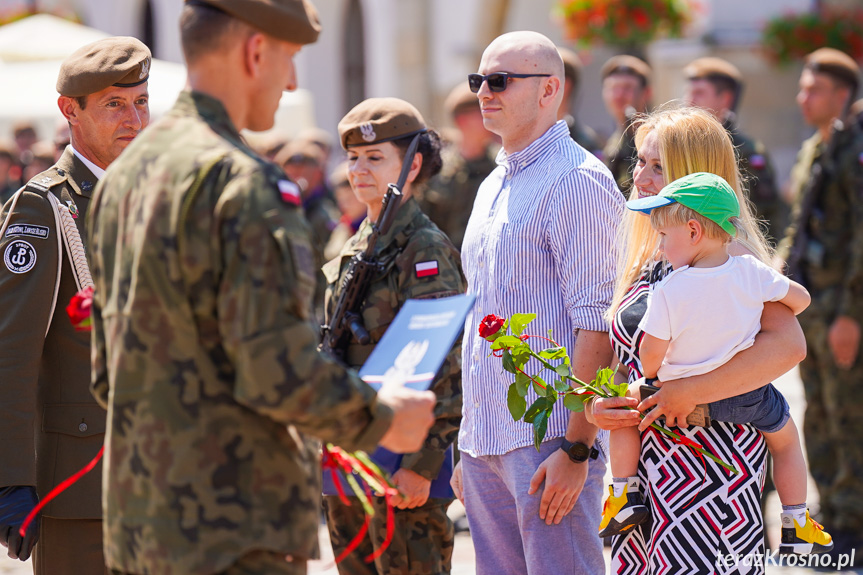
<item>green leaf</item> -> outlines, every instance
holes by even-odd
[[[554,386],[555,390],[562,393],[570,391],[571,387],[568,381],[562,378],[555,378]]]
[[[502,353],[502,364],[504,369],[510,373],[517,374],[518,372],[514,363],[512,355],[508,350],[504,349]]]
[[[516,375],[515,385],[516,385],[519,395],[525,397],[527,393],[530,382],[530,378],[525,373],[519,372]]]
[[[546,393],[547,385],[544,389],[540,383],[544,384],[543,380],[535,376],[532,380],[532,386],[535,393],[540,396],[544,396]]]
[[[614,371],[608,368],[603,368],[596,371],[595,387],[601,387],[614,381],[613,377]]]
[[[585,394],[581,395],[573,393],[567,393],[563,398],[564,405],[567,409],[573,412],[580,412],[584,411],[584,403],[592,396]]]
[[[541,444],[547,432],[547,426],[550,410],[550,406],[547,411],[543,411],[538,414],[533,421],[535,448],[539,452]]]
[[[513,314],[510,319],[511,323],[511,330],[514,336],[520,336],[526,326],[536,318],[536,313],[532,314]]]
[[[545,395],[548,399],[550,404],[554,404],[557,400],[558,394],[555,388],[550,385],[546,385],[545,391]]]
[[[491,345],[491,349],[495,350],[499,349],[519,347],[525,345],[523,341],[517,337],[510,335],[504,335],[497,338]]]
[[[517,366],[523,369],[524,366],[531,358],[529,345],[524,344],[511,350],[514,362]]]
[[[555,371],[558,375],[562,377],[566,377],[570,376],[570,366],[564,362],[556,367]]]
[[[567,351],[565,347],[554,347],[543,350],[537,354],[544,359],[561,359],[567,357]]]
[[[519,421],[525,413],[526,405],[526,401],[524,397],[519,394],[516,383],[514,383],[509,386],[507,401],[508,408],[514,420],[515,421]]]
[[[537,415],[545,411],[549,407],[547,399],[544,397],[540,397],[532,403],[524,415],[524,421],[528,423],[532,423]]]

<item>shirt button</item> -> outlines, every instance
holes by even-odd
[[[57,169],[57,173],[59,176],[63,176],[65,175],[65,171],[62,169]]]
[[[480,403],[479,402],[475,402],[474,405],[475,408],[479,408],[480,407]]]
[[[78,425],[79,432],[83,433],[87,431],[88,429],[88,425],[85,423],[83,422]]]

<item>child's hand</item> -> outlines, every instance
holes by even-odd
[[[638,410],[644,412],[652,407],[655,409],[646,414],[639,426],[639,430],[644,431],[660,416],[665,415],[666,426],[676,426],[684,429],[688,427],[686,418],[695,409],[697,404],[689,398],[684,385],[664,385],[658,380],[654,385],[660,388],[657,392],[643,400],[638,406]]]

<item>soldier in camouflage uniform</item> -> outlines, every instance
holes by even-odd
[[[484,128],[478,100],[464,82],[456,86],[447,97],[445,105],[458,131],[458,139],[444,148],[441,154],[443,165],[439,174],[429,180],[419,199],[421,209],[450,239],[456,248],[460,248],[479,185],[497,165],[495,159],[499,147],[494,135]]]
[[[358,367],[364,363],[407,299],[441,298],[465,292],[465,283],[458,253],[446,236],[423,214],[412,194],[413,188],[440,169],[439,140],[435,132],[427,130],[421,114],[408,103],[391,97],[365,100],[349,112],[338,125],[342,146],[347,150],[350,182],[359,199],[368,206],[368,218],[338,256],[323,268],[328,281],[327,312],[332,314],[351,256],[366,249],[372,221],[376,221],[388,183],[396,182],[403,162],[412,165],[403,191],[405,198],[388,233],[380,237],[374,251],[383,268],[370,284],[361,313],[372,342],[364,346],[352,339],[345,352],[348,365]],[[386,533],[386,505],[382,497],[373,497],[376,514],[371,520],[368,538],[338,566],[342,575],[420,575],[449,573],[455,529],[445,513],[454,496],[448,482],[452,472],[452,442],[456,438],[461,418],[460,340],[454,345],[431,388],[437,396],[436,421],[421,451],[405,455],[393,469],[393,480],[404,496],[395,513],[395,536],[391,546],[371,565],[362,560],[380,546]],[[364,523],[363,509],[355,499],[351,506],[345,506],[333,492],[324,497],[334,554],[339,555]],[[421,134],[415,157],[403,158],[414,135]],[[378,450],[372,457],[387,457]]]
[[[756,215],[768,225],[769,242],[774,245],[782,239],[787,223],[788,207],[782,199],[776,184],[772,163],[764,145],[760,142],[742,133],[735,124],[736,112],[744,86],[743,77],[736,66],[720,58],[704,57],[692,62],[683,70],[688,82],[684,100],[689,104],[700,107],[712,113],[724,126],[731,136],[733,144],[737,152],[740,169],[746,179],[749,199],[754,203]]]
[[[293,58],[303,45],[315,41],[320,29],[313,6],[300,0],[196,0],[185,5],[181,14],[181,38],[189,72],[188,87],[171,110],[131,145],[98,185],[89,217],[93,280],[93,394],[108,410],[104,468],[105,560],[114,573],[180,575],[305,573],[307,559],[317,557],[320,510],[320,450],[312,435],[350,449],[373,449],[378,443],[398,452],[417,450],[433,422],[434,394],[386,385],[378,395],[354,374],[317,352],[318,330],[311,322],[314,273],[308,226],[302,215],[299,188],[275,165],[258,156],[241,140],[240,129],[259,131],[271,128],[282,91],[297,87]]]
[[[571,137],[581,146],[599,158],[603,159],[603,149],[598,136],[593,129],[579,121],[575,116],[575,103],[580,85],[580,79],[582,68],[581,60],[575,52],[563,47],[557,47],[564,64],[563,100],[558,112],[558,120],[563,119],[569,127]]]
[[[799,366],[807,401],[804,433],[810,471],[820,494],[821,516],[831,527],[835,556],[855,550],[859,562],[863,553],[863,446],[859,438],[863,427],[863,357],[860,353],[860,335],[863,322],[863,132],[852,122],[838,129],[835,120],[844,116],[858,87],[859,69],[852,59],[839,51],[825,48],[808,55],[800,81],[800,90],[797,99],[806,122],[817,128],[816,133],[803,144],[792,172],[791,184],[795,199],[789,228],[780,250],[793,276],[807,287],[812,297],[811,306],[798,316],[807,340],[807,356]]]
[[[0,211],[0,251],[4,256],[0,269],[0,350],[0,438],[0,539],[11,557],[26,560],[35,541],[34,572],[47,575],[103,574],[100,466],[42,509],[41,520],[30,526],[23,542],[17,529],[37,500],[94,458],[103,443],[106,413],[90,396],[90,334],[75,330],[65,310],[71,299],[90,280],[80,239],[94,186],[109,165],[149,122],[148,77],[151,55],[144,44],[133,38],[107,38],[81,48],[62,63],[57,83],[59,109],[71,127],[71,143],[54,166],[30,180]]]
[[[652,72],[648,64],[640,59],[630,55],[619,55],[608,60],[601,69],[602,87],[602,95],[606,108],[616,122],[616,129],[609,138],[603,152],[603,160],[614,176],[620,191],[628,198],[632,183],[632,171],[636,160],[635,131],[634,121],[639,113],[646,113],[651,94],[650,79]]]

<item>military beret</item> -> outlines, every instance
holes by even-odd
[[[321,29],[318,13],[309,0],[184,0],[188,4],[193,4],[210,6],[248,24],[270,36],[284,41],[302,45],[316,42]]]
[[[464,111],[480,109],[479,101],[476,94],[471,91],[467,82],[464,81],[457,84],[448,95],[444,103],[446,111],[452,116]]]
[[[688,80],[719,78],[724,78],[738,85],[739,86],[743,84],[743,77],[738,68],[729,62],[720,58],[710,57],[703,57],[695,60],[685,67],[684,72]]]
[[[275,157],[274,162],[281,166],[291,163],[295,163],[311,161],[319,165],[323,164],[324,158],[324,153],[321,147],[313,141],[304,139],[297,139],[288,143],[279,151]]]
[[[827,74],[836,79],[850,86],[855,92],[859,84],[859,67],[851,57],[844,53],[838,50],[830,48],[821,48],[809,54],[805,59],[805,63],[804,68],[814,72]]]
[[[356,106],[338,123],[338,131],[341,144],[344,149],[353,146],[364,146],[404,138],[426,131],[426,125],[421,115],[415,107],[403,100],[396,98],[369,98]]]
[[[64,96],[73,97],[82,97],[102,90],[111,86],[124,87],[132,87],[142,84],[148,80],[151,61],[151,51],[140,41],[131,37],[111,37],[94,42],[79,49],[66,59],[61,65],[56,87],[57,92]]]
[[[297,135],[297,140],[304,140],[312,142],[328,153],[331,149],[333,145],[333,139],[330,133],[322,128],[315,127],[312,127],[301,130]]]
[[[642,60],[636,57],[628,55],[619,55],[611,58],[602,66],[601,73],[601,77],[603,80],[609,76],[616,74],[627,74],[639,77],[645,85],[649,84],[652,70],[648,64]]]
[[[568,48],[558,47],[557,49],[563,61],[564,67],[564,78],[572,80],[574,84],[578,84],[582,67],[582,62],[576,53]]]

